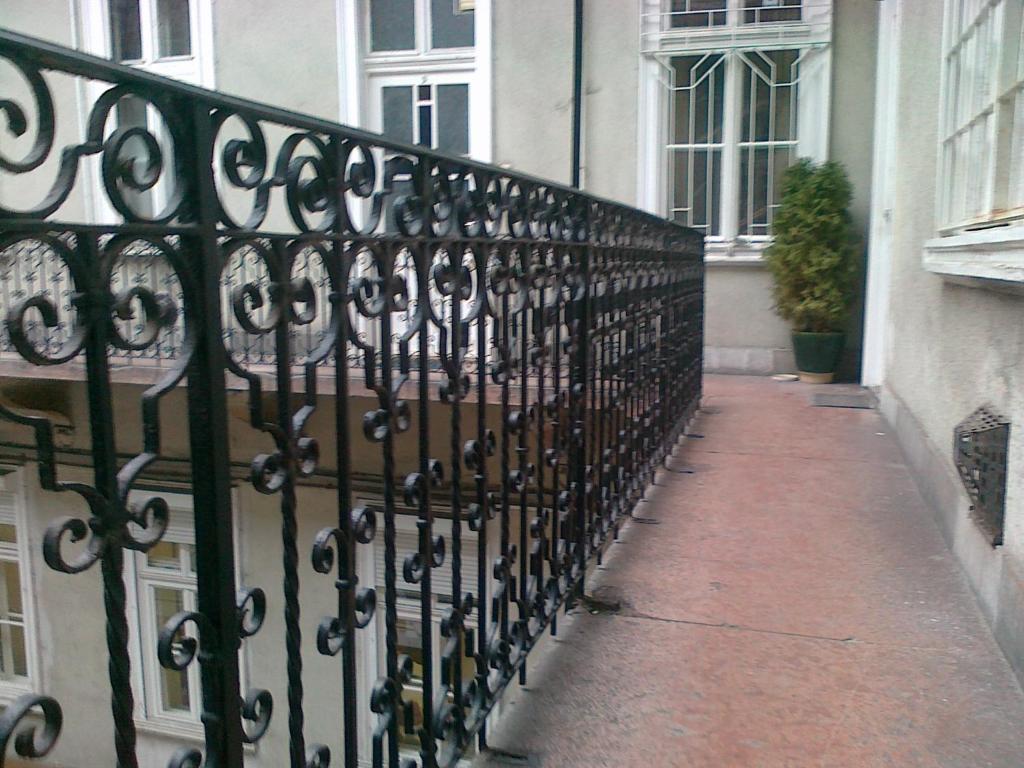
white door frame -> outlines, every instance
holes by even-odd
[[[884,384],[887,370],[889,339],[889,313],[891,292],[893,204],[894,184],[892,171],[895,167],[897,114],[899,102],[899,49],[901,17],[898,0],[883,0],[879,7],[879,41],[877,62],[874,142],[869,235],[861,380],[862,386],[877,387]]]

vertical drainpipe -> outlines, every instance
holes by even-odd
[[[582,49],[583,27],[583,0],[574,0],[574,41],[573,98],[572,127],[572,187],[580,189],[581,151],[581,119],[582,97],[582,63],[583,53]]]

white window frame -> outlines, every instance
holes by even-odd
[[[129,66],[213,90],[215,83],[212,0],[189,0],[189,9],[191,29],[191,55],[157,58],[154,54],[156,35],[154,10],[157,0],[140,0],[140,19],[142,60],[122,62]],[[110,23],[110,0],[71,0],[77,13],[79,46],[86,52],[104,58],[110,58],[112,51]],[[86,186],[86,204],[95,221],[118,221],[120,216],[109,202],[103,189],[98,155],[84,159],[92,183]],[[81,80],[77,83],[80,119],[83,133],[88,110],[109,86],[105,83]],[[154,208],[158,210],[166,203],[166,184],[160,182],[154,189]],[[160,124],[155,108],[149,107],[147,111],[147,121],[151,126]],[[157,139],[163,144],[167,143],[158,131]]]
[[[755,24],[743,23],[744,0],[728,0],[726,25],[667,29],[670,0],[641,0],[640,104],[638,109],[639,165],[637,198],[639,206],[663,216],[672,215],[673,153],[678,145],[672,145],[673,91],[677,90],[672,62],[675,57],[721,53],[725,59],[725,98],[721,146],[719,235],[706,239],[706,261],[761,264],[763,251],[772,241],[771,235],[739,235],[740,150],[743,145],[741,120],[744,74],[750,75],[743,59],[764,51],[799,50],[796,81],[799,89],[796,138],[794,144],[794,158],[807,157],[819,162],[827,159],[830,115],[832,0],[804,0],[802,21],[777,21]]]
[[[130,66],[209,88],[213,88],[214,78],[212,0],[189,0],[191,32],[191,55],[159,58],[155,56],[156,27],[155,22],[155,8],[157,0],[139,0],[142,55],[140,60],[122,62]],[[72,0],[78,4],[83,49],[94,55],[109,58],[112,52],[109,0]]]
[[[376,52],[371,50],[371,23],[370,4],[373,0],[368,0],[362,5],[366,45],[366,59],[369,66],[378,61],[384,64],[392,64],[403,61],[418,65],[425,61],[433,61],[447,63],[453,60],[465,60],[472,62],[475,58],[475,48],[480,44],[475,33],[479,30],[474,29],[474,46],[467,46],[448,48],[432,48],[430,44],[432,37],[431,4],[432,0],[414,0],[414,48],[406,50],[380,51]]]
[[[432,120],[432,131],[433,145],[436,146],[438,138],[438,111],[436,101],[436,88],[440,85],[466,85],[468,89],[469,156],[476,156],[474,150],[479,150],[479,136],[473,131],[474,97],[475,90],[472,72],[446,71],[431,73],[391,74],[376,75],[370,79],[370,91],[368,95],[368,101],[370,120],[367,127],[372,131],[381,132],[383,127],[382,102],[382,95],[384,87],[403,86],[411,86],[413,90],[413,103],[417,104],[416,87],[429,84],[433,91]],[[413,143],[419,143],[419,123],[416,108],[412,107]]]
[[[27,677],[16,680],[0,680],[0,704],[9,703],[22,694],[42,692],[41,670],[34,581],[32,550],[23,469],[10,466],[0,466],[0,492],[10,493],[13,498],[13,516],[1,521],[15,524],[17,541],[16,545],[0,545],[0,559],[18,563],[22,603]]]
[[[770,235],[738,236],[740,150],[743,74],[749,74],[742,61],[757,51],[799,50],[796,156],[820,162],[827,159],[831,84],[831,0],[804,0],[801,22],[743,23],[744,0],[728,0],[725,26],[668,29],[667,15],[671,9],[671,0],[641,0],[640,46],[640,101],[638,110],[640,149],[638,153],[637,198],[638,206],[662,216],[672,216],[673,196],[672,142],[673,92],[676,88],[672,58],[688,55],[717,54],[724,55],[726,102],[724,106],[720,187],[720,235],[706,240],[706,261],[728,263],[761,263],[764,249],[772,243]]]
[[[1024,125],[1016,125],[1016,101],[1024,96],[1024,7],[1012,0],[978,0],[970,8],[961,0],[945,0],[942,40],[938,147],[936,181],[936,237],[924,243],[922,266],[929,271],[961,284],[1024,293],[1024,205],[1010,208],[1010,159],[1024,133]],[[972,191],[955,185],[957,159],[966,160],[962,152],[955,158],[950,143],[973,130],[986,148],[982,186],[973,189],[973,194],[984,196],[979,214],[956,208]],[[960,71],[953,62],[955,56],[977,56],[981,52],[995,49],[996,53],[987,60],[988,70],[979,93],[977,80],[960,89]],[[980,42],[975,37],[980,29],[989,29],[991,37]],[[974,131],[983,119],[987,124],[984,132]],[[955,20],[958,14],[965,23]],[[1023,164],[1017,172],[1024,173]]]
[[[341,61],[343,80],[351,86],[353,80],[359,79],[363,109],[357,124],[379,133],[382,124],[381,103],[381,89],[388,85],[414,85],[467,84],[469,91],[469,156],[488,163],[493,155],[492,133],[491,32],[491,0],[476,0],[474,14],[474,46],[443,49],[430,49],[430,0],[414,0],[416,48],[408,51],[374,52],[370,50],[370,0],[337,0],[345,4],[358,4],[356,8],[339,8],[339,17],[350,20],[339,26],[339,33],[347,36],[347,47],[362,52],[361,61],[354,61],[350,55]],[[343,107],[347,117],[360,106],[349,98]],[[435,137],[437,113],[434,109]],[[358,63],[362,71],[354,72]]]
[[[196,660],[187,668],[190,702],[195,710],[189,715],[162,711],[160,684],[161,666],[157,657],[158,630],[155,625],[155,606],[152,600],[152,587],[164,587],[186,591],[183,610],[196,610],[197,589],[194,576],[190,578],[148,567],[145,552],[125,552],[125,579],[127,584],[130,649],[134,685],[138,694],[134,716],[136,727],[140,730],[196,741],[204,739],[203,727],[199,718],[202,707],[199,664]],[[192,495],[179,491],[155,488],[132,490],[129,495],[129,503],[141,504],[155,495],[167,502],[170,512],[169,524],[162,540],[191,546],[195,557],[194,511]],[[239,583],[238,531],[237,522],[233,520],[235,545],[236,583]],[[241,691],[245,694],[246,662],[243,645],[240,660]],[[195,628],[189,627],[185,629],[191,637]]]

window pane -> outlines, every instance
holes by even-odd
[[[419,135],[417,144],[427,147],[433,147],[432,114],[432,107],[428,104],[418,106],[417,110],[418,114],[418,129]]]
[[[411,683],[421,685],[423,676],[422,630],[420,622],[416,620],[399,618],[397,624],[397,637],[398,655],[406,654],[413,660],[413,669]]]
[[[0,675],[5,677],[9,674],[13,676],[23,678],[28,677],[26,654],[25,631],[23,625],[10,625],[3,628],[4,639],[4,668],[0,671]],[[8,673],[8,650],[10,655],[10,673]]]
[[[415,25],[414,0],[374,0],[370,1],[371,51],[386,51],[411,50],[416,48],[415,37]]]
[[[423,678],[423,670],[422,629],[419,620],[399,618],[397,622],[397,651],[399,655],[407,655],[412,659],[413,665],[411,678],[403,692],[403,698],[412,704],[413,712],[414,733],[410,734],[406,732],[404,718],[399,721],[399,740],[403,745],[416,748],[420,745],[414,730],[423,724],[423,699],[421,687]]]
[[[741,133],[741,141],[772,141],[795,140],[796,76],[796,61],[800,52],[791,50],[781,51],[751,52],[744,58]]]
[[[726,12],[727,0],[672,0],[671,6],[670,27],[704,27],[722,25],[726,24]]]
[[[0,523],[0,542],[9,543],[17,543],[17,533],[15,524],[4,523]]]
[[[189,0],[157,0],[157,23],[158,57],[186,56],[191,54],[191,28],[190,21]]]
[[[438,85],[437,90],[438,128],[438,149],[457,154],[469,154],[468,98],[468,85],[462,84],[454,85]]]
[[[23,616],[19,565],[15,562],[3,560],[0,564],[0,575],[2,575],[2,592],[0,598],[3,602],[0,606],[0,619],[7,621],[22,621]]]
[[[744,23],[750,24],[755,23],[768,23],[801,20],[801,10],[802,0],[745,0]]]
[[[110,6],[111,58],[117,61],[137,60],[142,58],[141,35],[141,25],[139,9],[139,0],[110,0]]]
[[[116,109],[118,127],[147,127],[147,110],[146,103],[140,98],[133,96],[126,96],[118,101]],[[122,195],[132,208],[142,216],[153,216],[152,190],[147,190],[140,192],[125,186],[122,190]],[[149,157],[145,144],[140,137],[133,137],[126,142],[122,151],[122,158],[138,157],[140,163],[145,163]]]
[[[24,618],[21,595],[20,572],[18,562],[2,561],[0,565],[0,618],[0,679],[8,679],[27,676],[27,668],[24,629]]]
[[[159,669],[161,705],[165,711],[191,712],[187,672],[170,670],[161,666]],[[184,594],[182,590],[160,587],[156,587],[152,589],[155,609],[155,629],[157,637],[169,619],[184,608]],[[176,642],[180,642],[185,636],[182,632],[175,637]]]
[[[147,563],[147,567],[166,569],[177,571],[181,570],[181,564],[180,545],[174,542],[162,541],[158,543],[146,553]]]
[[[700,149],[680,150],[671,151],[673,163],[673,192],[672,219],[697,229],[708,235],[712,236],[720,234],[720,200],[721,151]]]
[[[739,234],[747,236],[766,236],[771,234],[771,225],[781,197],[783,173],[791,162],[792,152],[789,146],[740,148],[740,179],[738,208]]]
[[[1011,208],[1024,206],[1024,88],[1016,96],[1011,158],[1009,206]],[[1022,60],[1024,60],[1024,46],[1022,46]]]
[[[723,114],[725,94],[725,75],[724,58],[720,55],[676,57],[673,61],[675,76],[674,104],[675,108],[672,144],[690,144],[717,143],[722,141]]]
[[[431,48],[442,48],[470,47],[474,45],[474,14],[472,10],[464,11],[458,11],[458,0],[431,0]]]
[[[407,733],[405,727],[404,714],[400,714],[399,729],[399,743],[406,747],[417,749],[421,746],[416,732],[423,724],[423,691],[419,688],[408,686],[403,689],[403,700],[410,703],[412,707],[413,734]]]
[[[412,86],[387,86],[382,88],[382,134],[394,140],[413,144],[412,99]]]

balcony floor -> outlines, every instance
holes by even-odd
[[[532,662],[528,687],[510,695],[502,723],[490,736],[491,746],[511,754],[479,757],[476,766],[532,765],[559,768],[610,766],[772,767],[776,766],[1015,767],[1024,766],[1024,695],[990,633],[965,580],[916,489],[887,426],[876,411],[810,406],[810,386],[748,377],[707,376],[703,413],[694,428],[706,438],[687,441],[673,465],[693,467],[697,474],[663,473],[598,574],[594,596],[621,606],[617,612],[577,610]]]

